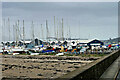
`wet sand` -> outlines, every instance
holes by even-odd
[[[26,55],[18,55],[14,56],[10,55],[3,55],[2,60],[2,76],[5,78],[57,78],[63,75],[75,70],[76,69],[82,67],[80,66],[85,66],[85,65],[94,61],[100,58],[98,57],[94,58],[86,57],[88,58],[77,56],[59,56],[43,55],[34,56]]]

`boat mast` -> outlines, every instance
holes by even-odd
[[[63,25],[63,17],[62,19],[62,39],[64,42],[64,36]]]
[[[19,32],[20,38],[18,39],[22,40],[22,27],[19,28]]]
[[[13,41],[15,41],[15,32],[14,34],[15,30],[15,25],[13,25]]]
[[[20,38],[20,34],[19,25],[19,19],[18,21],[18,27],[17,25],[18,31],[18,42]]]
[[[41,33],[40,29],[41,30],[40,28],[39,33],[39,40],[42,38]],[[40,44],[40,41],[39,42]]]
[[[5,34],[3,34],[4,33],[5,25],[5,18],[4,21],[4,27],[2,24],[2,39],[4,42],[5,40],[4,38]]]
[[[57,41],[58,39],[58,17],[57,19]]]
[[[42,23],[41,26],[41,38],[43,41],[43,34]]]
[[[32,39],[34,42],[34,24],[32,20],[32,29],[31,27],[32,31]]]
[[[56,39],[56,32],[55,21],[55,15],[54,18],[54,35]]]
[[[18,47],[18,26],[16,21],[16,44]]]
[[[80,21],[79,23],[79,29],[78,30],[79,38],[80,40]]]
[[[24,19],[23,21],[23,47],[25,47],[25,32],[24,23]]]
[[[5,33],[4,35],[3,32],[4,34],[5,24],[5,18],[4,20],[4,26],[2,23],[2,37],[3,47],[3,55],[4,53],[4,49],[5,47],[4,40],[5,42],[4,38]]]
[[[46,38],[48,43],[49,32],[48,29],[48,23],[46,19],[46,27],[47,33]]]
[[[70,32],[71,34],[70,29],[70,25],[69,28],[69,32],[70,44],[71,42],[71,35]]]
[[[61,31],[62,33],[61,26],[61,21],[59,19],[59,39],[60,41],[62,37],[61,36]]]
[[[9,42],[10,40],[10,21],[8,17],[8,23],[9,35]]]
[[[42,41],[42,45],[43,43],[43,28],[41,23],[41,30],[42,36],[41,34],[42,39],[41,37]]]
[[[68,20],[67,23],[67,39],[66,37],[67,41],[69,37],[68,35],[69,31],[68,26]]]

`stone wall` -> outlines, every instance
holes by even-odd
[[[63,79],[67,80],[65,79],[76,80],[98,80],[100,77],[109,66],[118,58],[120,54],[120,50],[119,50],[117,51],[116,51],[108,55],[103,57],[103,58],[97,60],[85,66],[83,66],[79,68],[74,71],[62,76],[63,77],[61,77],[56,80],[62,80],[60,79],[64,80]]]

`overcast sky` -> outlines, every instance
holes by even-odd
[[[0,0],[3,2],[118,2],[120,0]]]
[[[45,22],[46,18],[48,21],[48,25],[50,33],[49,36],[54,36],[54,25],[53,27],[54,21],[54,15],[56,18],[56,26],[57,26],[57,18],[59,23],[63,17],[64,22],[64,37],[67,37],[68,30],[68,26],[70,26],[71,37],[74,38],[85,38],[94,39],[92,38],[105,39],[114,38],[118,36],[118,14],[118,3],[116,2],[53,2],[55,3],[51,2],[3,2],[2,5],[2,16],[7,22],[8,17],[10,18],[11,34],[11,40],[13,36],[12,35],[13,33],[12,29],[13,25],[19,18],[20,22],[20,28],[22,25],[22,21],[24,18],[25,22],[25,32],[26,38],[31,38],[31,26],[32,20],[34,21],[35,29],[35,37],[41,38],[39,37],[43,36],[41,34],[41,29],[40,24],[43,24],[44,35],[44,39],[46,35]],[[7,39],[8,30],[4,30],[6,31],[6,34],[4,34],[5,38]],[[59,27],[61,25],[59,24],[58,24]]]

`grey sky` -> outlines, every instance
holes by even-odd
[[[64,33],[65,37],[68,35],[66,35],[68,31],[66,31],[67,29],[67,25],[69,25],[71,29],[71,37],[73,38],[77,37],[76,38],[80,37],[81,38],[90,38],[90,39],[94,38],[103,39],[114,38],[118,36],[118,21],[117,23],[118,15],[118,3],[116,2],[65,2],[53,2],[55,3],[50,2],[44,3],[46,2],[3,2],[2,7],[2,15],[3,19],[8,19],[9,16],[10,20],[11,27],[19,18],[20,22],[20,26],[22,26],[22,22],[23,18],[25,20],[25,24],[26,38],[30,38],[31,36],[31,23],[33,19],[35,26],[35,36],[39,38],[41,35],[41,33],[39,37],[39,32],[41,31],[40,24],[43,24],[44,30],[44,36],[46,36],[45,22],[46,18],[48,21],[48,23],[50,32],[50,36],[54,36],[54,29],[53,24],[54,24],[53,20],[55,15],[57,17],[55,18],[61,21],[62,17],[64,20]],[[7,35],[7,30],[6,33]],[[12,33],[11,34],[12,36]]]
[[[0,0],[3,2],[118,2],[120,0]]]

